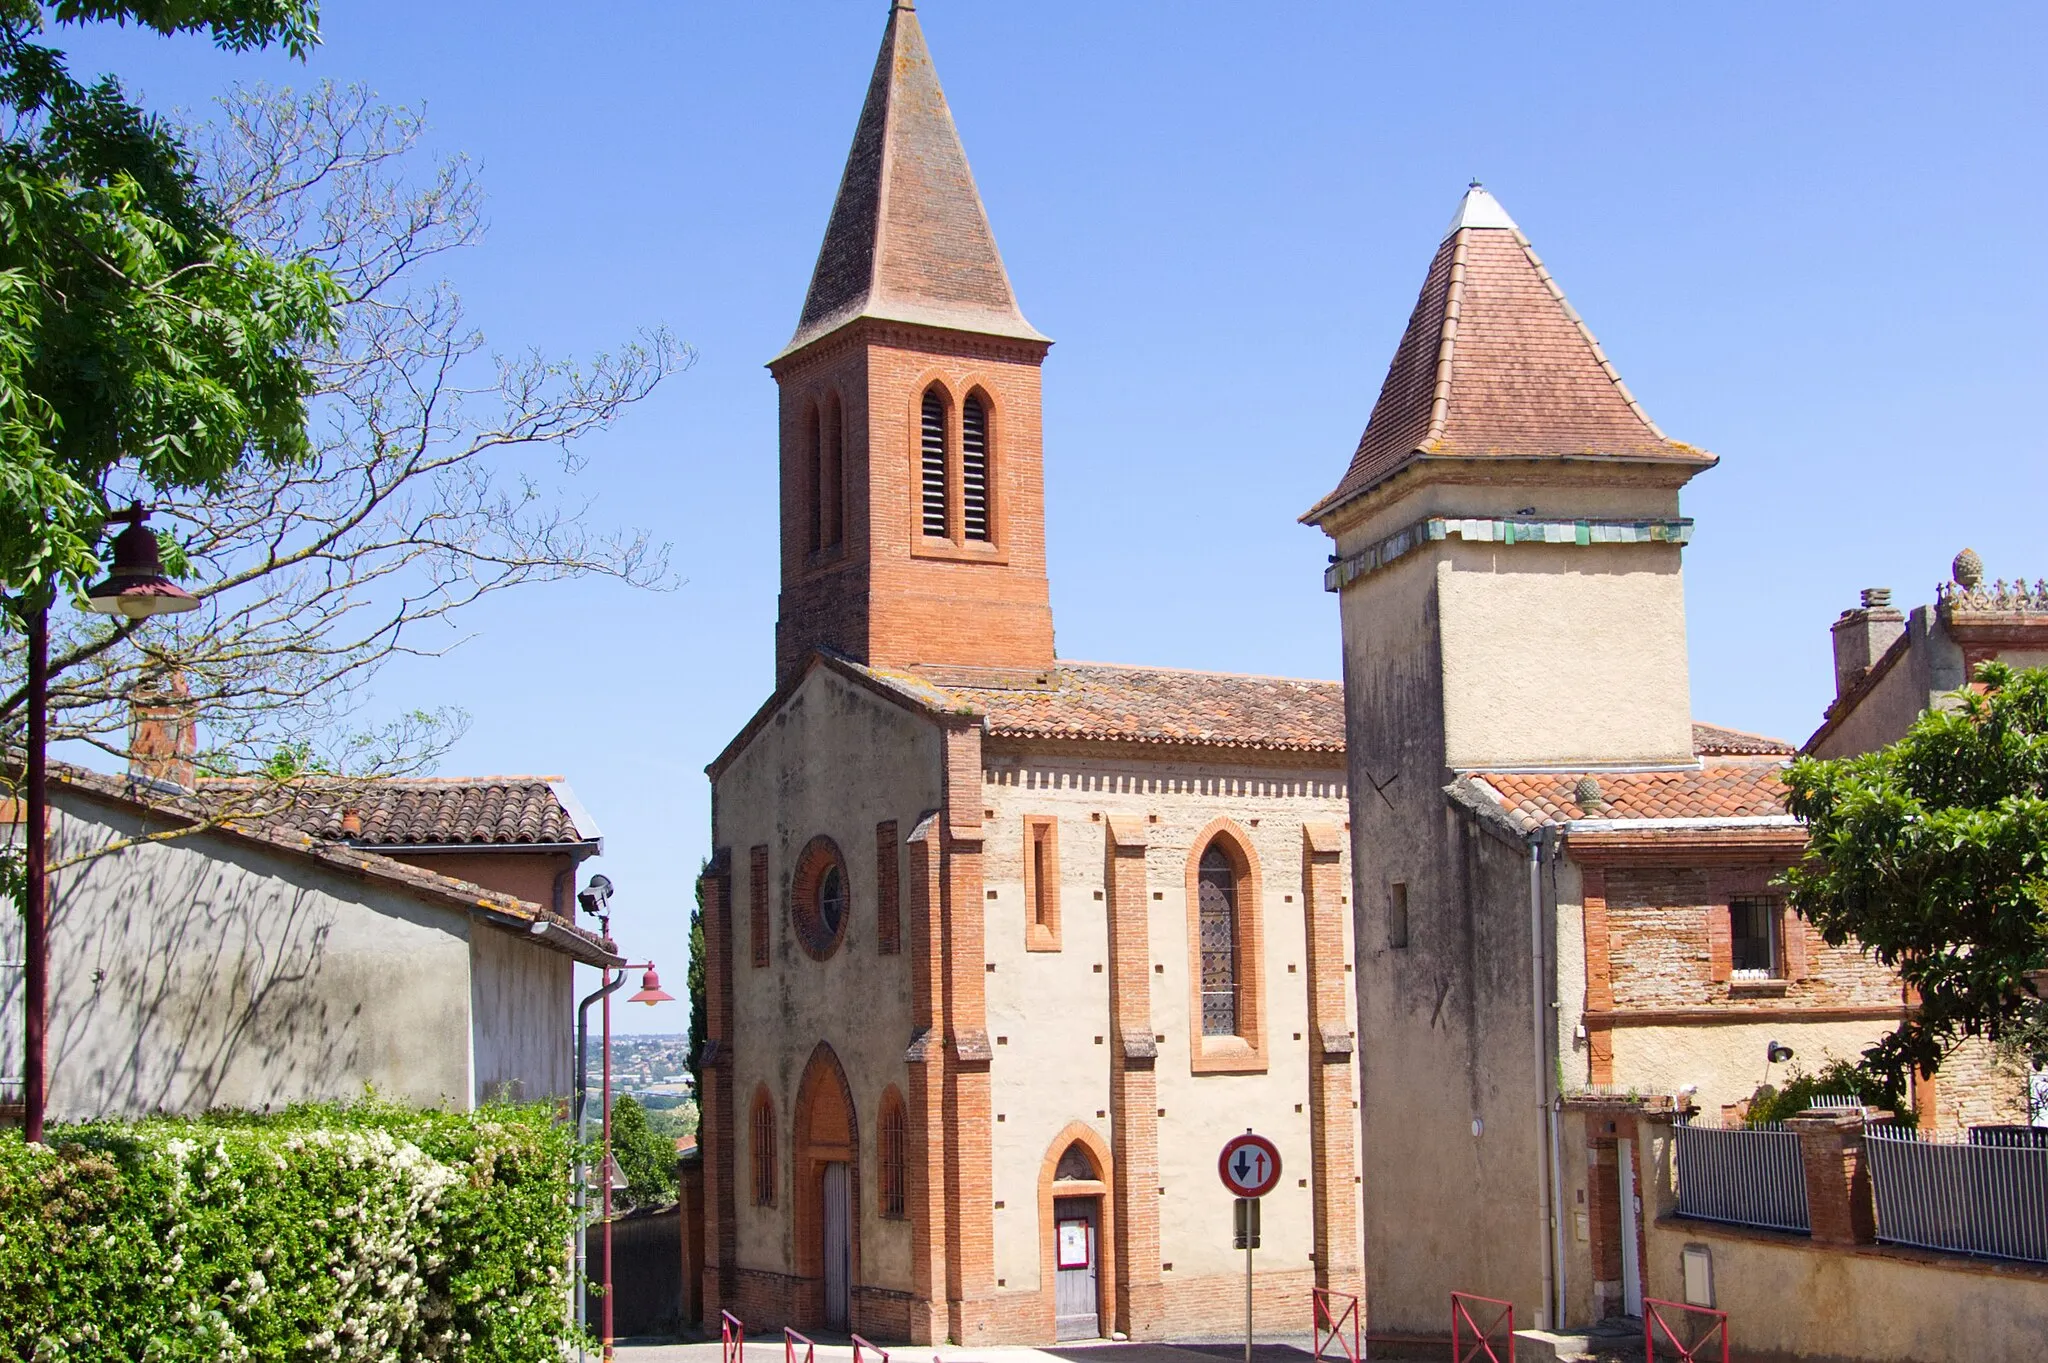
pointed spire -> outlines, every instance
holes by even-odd
[[[1350,468],[1338,487],[1303,518],[1313,522],[1419,459],[1590,457],[1711,466],[1716,457],[1665,436],[1648,417],[1498,200],[1473,181],[1439,246]]]
[[[875,317],[1030,340],[1046,340],[1021,315],[911,0],[892,0],[891,13],[796,334],[783,354],[788,354],[860,317]]]

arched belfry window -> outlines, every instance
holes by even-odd
[[[989,427],[986,403],[979,394],[972,394],[962,405],[962,487],[963,533],[966,540],[987,542],[991,539],[991,520],[989,458]]]
[[[805,407],[802,429],[802,457],[806,499],[804,505],[810,512],[805,544],[806,551],[815,555],[821,548],[822,502],[825,492],[823,481],[822,414],[816,404],[810,404]]]
[[[1237,871],[1221,843],[1212,841],[1201,857],[1198,874],[1198,910],[1201,975],[1201,1023],[1204,1036],[1230,1036],[1239,1035],[1239,986],[1240,968],[1238,942]]]
[[[949,536],[947,406],[939,389],[935,386],[926,390],[922,401],[921,444],[921,527],[923,535],[943,539]]]

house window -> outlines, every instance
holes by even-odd
[[[771,957],[768,870],[768,847],[763,845],[753,847],[750,852],[749,877],[751,952],[752,965],[757,968],[769,966]]]
[[[946,403],[938,387],[926,390],[922,404],[921,439],[921,528],[925,537],[946,538],[949,534],[947,421]]]
[[[835,953],[842,940],[850,917],[849,904],[850,883],[844,860],[834,840],[821,835],[809,841],[798,861],[791,885],[791,919],[801,945],[814,959],[825,960]]]
[[[1056,951],[1060,949],[1060,867],[1058,855],[1058,822],[1054,817],[1028,816],[1025,820],[1024,870],[1026,910],[1026,946],[1028,951]]]
[[[1779,972],[1780,961],[1777,946],[1780,905],[1776,899],[1767,897],[1734,898],[1730,906],[1732,966],[1737,979],[1774,978]]]
[[[989,541],[991,537],[988,419],[986,404],[981,395],[975,394],[964,400],[962,411],[962,497],[964,538],[971,541]]]
[[[1404,882],[1393,882],[1390,886],[1387,930],[1388,946],[1395,949],[1406,948],[1409,944],[1408,886]]]
[[[1214,841],[1202,855],[1198,877],[1202,1031],[1205,1036],[1237,1036],[1239,1020],[1238,997],[1239,964],[1238,953],[1236,871],[1225,849]]]
[[[757,1090],[752,1113],[752,1136],[750,1154],[753,1201],[756,1206],[774,1207],[776,1200],[776,1130],[772,1101],[764,1085]]]
[[[904,1218],[907,1213],[907,1117],[903,1100],[893,1085],[884,1095],[879,1126],[879,1148],[878,1153],[881,1214],[889,1218]]]

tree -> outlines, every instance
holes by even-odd
[[[696,900],[690,920],[688,943],[689,957],[685,975],[689,1017],[689,1066],[692,1082],[692,1093],[700,1105],[705,1093],[702,1074],[704,1051],[708,1028],[708,996],[706,951],[703,921],[703,877],[710,867],[707,861],[694,885]]]
[[[613,1156],[627,1184],[624,1200],[634,1209],[671,1204],[677,1199],[677,1154],[673,1139],[654,1131],[642,1106],[631,1095],[615,1098],[612,1110],[611,1135]]]
[[[2048,669],[2017,670],[1988,662],[1976,672],[1976,683],[1920,717],[1905,736],[1885,749],[1842,760],[1801,759],[1788,771],[1789,807],[1809,828],[1809,856],[1788,875],[1791,906],[1812,921],[1830,944],[1860,943],[1917,993],[1918,1009],[1864,1055],[1864,1069],[1897,1088],[1912,1069],[1929,1076],[1964,1038],[1984,1037],[2025,1054],[2035,1067],[2048,1066],[2048,1005],[2042,998],[2048,973]]]
[[[216,491],[251,463],[286,466],[306,454],[305,407],[314,385],[301,353],[332,333],[333,287],[317,262],[290,254],[273,255],[242,240],[195,175],[187,148],[168,125],[134,106],[110,76],[87,88],[70,75],[60,52],[32,41],[48,21],[133,23],[163,34],[206,32],[223,48],[243,50],[279,43],[300,57],[318,40],[314,8],[300,0],[0,0],[0,271],[0,576],[16,591],[9,604],[24,620],[96,574],[111,482],[119,477],[137,491]]]
[[[69,611],[53,622],[52,737],[83,740],[118,758],[126,752],[129,697],[173,676],[203,723],[202,768],[249,779],[213,789],[197,824],[289,812],[313,774],[325,785],[422,769],[463,732],[459,709],[421,707],[379,724],[363,720],[370,680],[393,656],[441,653],[461,642],[459,615],[480,597],[532,583],[595,573],[647,588],[669,584],[665,550],[641,534],[591,531],[581,506],[557,495],[548,466],[567,476],[581,467],[579,439],[604,429],[692,356],[661,330],[581,365],[532,353],[492,356],[436,265],[481,236],[482,191],[462,157],[421,165],[422,120],[361,90],[322,85],[305,94],[257,88],[229,95],[216,122],[189,132],[200,174],[230,228],[260,249],[315,260],[335,283],[338,323],[331,339],[306,348],[313,416],[307,453],[279,469],[243,468],[213,491],[157,497],[158,512],[203,604],[194,614],[152,621],[146,632]],[[0,692],[0,727],[22,721],[19,686]]]

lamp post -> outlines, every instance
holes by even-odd
[[[27,812],[24,909],[24,1137],[38,1143],[43,1139],[48,1088],[46,1050],[48,960],[47,805],[47,742],[49,586],[41,587],[26,613],[28,728],[25,777]],[[109,519],[130,523],[113,541],[113,565],[107,577],[87,590],[88,609],[138,622],[158,614],[196,610],[202,602],[164,575],[154,534],[146,528],[147,510],[137,502]]]

